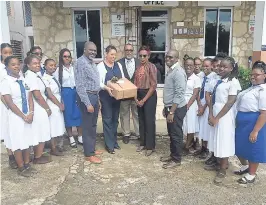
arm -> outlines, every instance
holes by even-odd
[[[49,99],[56,105],[61,109],[61,104],[53,94],[50,88],[48,87],[46,87],[46,90],[48,95],[48,99]]]
[[[260,113],[259,117],[253,129],[253,132],[259,132],[264,125],[265,125],[266,121],[266,110],[261,110]]]
[[[79,96],[81,100],[85,105],[87,107],[91,105],[91,103],[88,96],[86,92],[86,88],[84,84],[85,83],[86,83],[86,76],[85,72],[84,72],[86,68],[86,64],[80,59],[77,61],[77,65],[75,71],[75,77],[76,89]]]
[[[35,99],[40,106],[45,109],[48,114],[49,117],[51,115],[51,111],[50,108],[47,103],[42,96],[39,90],[33,90],[32,93]]]
[[[4,100],[11,111],[21,118],[25,121],[26,117],[20,110],[13,102],[12,97],[11,99],[11,95],[7,94],[8,95],[3,95]]]
[[[218,120],[222,118],[226,113],[227,115],[227,113],[232,107],[236,101],[237,97],[237,95],[229,95],[227,103],[224,105],[222,109],[215,118]]]
[[[187,105],[188,109],[190,108],[190,107],[198,97],[200,89],[201,88],[194,88],[192,97],[190,98]]]
[[[157,67],[156,69],[155,65],[151,64],[150,66],[151,66],[149,70],[149,71],[150,87],[146,95],[141,101],[144,103],[152,96],[157,87]]]

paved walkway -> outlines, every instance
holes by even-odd
[[[238,178],[231,174],[233,169],[237,166],[237,161],[231,158],[231,164],[227,179],[223,185],[217,186],[213,184],[214,172],[208,172],[204,170],[202,162],[192,157],[185,157],[182,166],[172,170],[165,170],[161,168],[162,164],[159,160],[160,156],[168,153],[168,138],[159,138],[157,141],[157,152],[148,158],[141,154],[135,152],[137,141],[132,140],[129,145],[124,145],[120,139],[119,143],[123,149],[112,155],[105,152],[102,157],[104,163],[100,165],[94,165],[83,161],[82,146],[74,150],[69,148],[64,157],[54,157],[51,163],[44,165],[34,165],[39,173],[33,177],[28,179],[18,176],[15,171],[8,168],[6,154],[2,152],[1,170],[2,174],[1,179],[1,197],[2,205],[115,205],[202,205],[214,204],[217,205],[223,205],[266,204],[266,169],[265,165],[261,166],[258,175],[258,179],[255,184],[247,187],[238,185],[235,181]],[[101,138],[97,143],[98,148],[103,149],[103,142]]]

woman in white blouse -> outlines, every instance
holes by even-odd
[[[235,131],[236,146],[236,154],[241,161],[242,165],[239,171],[234,172],[235,174],[240,175],[247,173],[244,177],[239,179],[237,183],[243,184],[252,183],[255,181],[257,169],[260,163],[266,163],[266,96],[266,67],[265,63],[261,61],[258,61],[254,63],[252,70],[251,77],[252,86],[241,93],[239,95],[237,102],[236,133]]]
[[[59,66],[57,70],[54,74],[54,75],[60,84],[61,86],[61,92],[62,100],[64,104],[64,117],[66,129],[70,140],[70,146],[73,148],[77,148],[77,145],[72,132],[72,127],[77,127],[78,135],[78,143],[83,144],[82,138],[81,119],[81,114],[77,104],[77,95],[74,74],[74,68],[71,63],[72,63],[72,59],[71,52],[66,48],[65,48],[60,51],[59,58]]]

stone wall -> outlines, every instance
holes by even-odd
[[[35,45],[39,45],[43,50],[44,54],[48,57],[51,57],[57,60],[59,55],[59,51],[64,48],[68,48],[73,54],[73,39],[72,20],[71,9],[67,8],[63,8],[62,2],[50,1],[33,1],[32,3],[31,1],[32,19],[33,29]]]
[[[248,65],[248,57],[253,55],[253,32],[249,32],[249,25],[250,15],[255,15],[256,2],[254,1],[242,1],[241,6],[237,7],[234,7],[233,18],[233,23],[232,44],[232,56],[238,61],[241,66],[247,67]]]

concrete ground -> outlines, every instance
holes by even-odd
[[[142,153],[135,153],[137,140],[131,140],[130,144],[124,145],[120,139],[119,143],[122,149],[117,151],[115,155],[111,155],[106,152],[102,155],[103,163],[100,165],[94,165],[84,161],[81,145],[76,149],[70,149],[67,145],[67,150],[64,157],[53,157],[51,163],[44,165],[32,165],[37,169],[39,173],[30,178],[25,178],[18,176],[15,170],[10,170],[7,157],[3,149],[1,156],[1,199],[2,205],[115,205],[198,205],[213,204],[217,205],[221,204],[236,205],[258,205],[266,204],[266,166],[262,165],[259,170],[257,180],[254,185],[244,186],[240,186],[235,182],[238,178],[232,174],[233,169],[236,169],[238,165],[235,158],[230,159],[230,167],[228,171],[228,175],[224,183],[219,186],[213,184],[213,179],[216,173],[203,170],[203,163],[197,159],[192,157],[185,157],[180,167],[172,170],[165,170],[161,168],[162,164],[159,160],[160,156],[168,154],[169,146],[169,140],[165,137],[157,137],[157,152],[148,158]],[[103,150],[103,141],[100,137],[97,142],[97,147]]]

